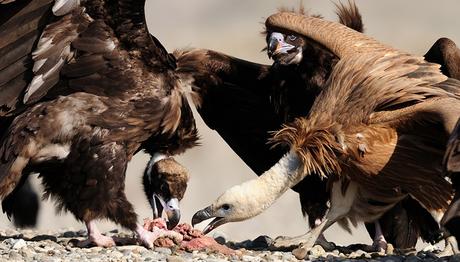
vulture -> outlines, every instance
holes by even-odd
[[[338,61],[338,57],[321,45],[301,35],[293,33],[287,34],[266,30],[267,52],[276,62],[271,66],[253,63],[208,50],[192,50],[176,52],[178,71],[190,77],[198,111],[208,126],[218,132],[229,145],[256,174],[260,175],[272,166],[288,151],[287,147],[272,147],[267,143],[270,138],[269,132],[281,128],[282,124],[291,122],[298,117],[303,117],[307,115],[316,97],[324,86],[333,68]],[[381,219],[381,226],[386,240],[399,248],[414,247],[420,234],[423,240],[432,242],[439,239],[439,226],[425,210],[416,202],[408,198],[387,212]],[[313,175],[306,177],[292,188],[299,196],[303,214],[308,216],[310,228],[320,223],[328,208],[327,203],[329,199],[326,180]],[[355,4],[349,2],[348,6],[339,3],[337,13],[341,23],[357,31],[364,31],[361,16]],[[444,55],[450,48],[443,48],[439,40],[429,51]],[[374,223],[368,223],[368,227],[372,237],[374,237]],[[320,244],[330,246],[322,238]],[[300,14],[306,15],[301,7]],[[434,62],[445,63],[438,59]],[[280,49],[275,54],[276,46]],[[396,215],[399,220],[393,220]],[[382,241],[379,237],[375,241]],[[411,210],[407,214],[406,209]],[[285,49],[292,46],[290,50]]]
[[[296,252],[297,258],[303,258],[322,232],[335,222],[343,223],[348,220],[354,224],[359,221],[368,222],[375,221],[393,207],[408,197],[415,201],[439,223],[453,195],[451,186],[442,173],[442,161],[448,139],[460,115],[460,82],[441,73],[438,64],[429,63],[422,58],[395,49],[342,25],[313,17],[308,17],[289,12],[281,12],[269,17],[266,22],[267,29],[289,35],[293,34],[302,35],[323,46],[340,59],[335,65],[308,113],[287,124],[272,134],[270,141],[285,148],[285,154],[258,178],[233,187],[226,191],[209,206],[197,212],[192,219],[192,224],[211,218],[215,218],[204,231],[209,231],[225,223],[244,220],[260,214],[287,190],[309,176],[317,176],[325,180],[330,194],[330,208],[319,224],[304,235],[291,239],[281,238],[276,240],[274,245],[278,247],[300,245]],[[281,46],[281,52],[297,52],[285,49]],[[293,60],[299,59],[292,55]]]
[[[454,198],[451,203],[442,220],[441,223],[446,229],[449,233],[453,235],[457,240],[457,245],[460,238],[460,208],[459,210],[460,204],[460,183],[459,179],[460,169],[459,161],[460,143],[460,122],[459,120],[449,140],[444,160],[444,170],[451,178],[452,182],[455,192]]]
[[[192,112],[176,71],[176,62],[156,38],[150,35],[145,24],[144,9],[145,1],[127,0],[46,0],[23,1],[0,0],[1,15],[0,22],[0,147],[0,197],[6,212],[13,214],[20,203],[15,201],[15,196],[30,174],[39,173],[45,192],[44,197],[51,197],[56,200],[58,209],[69,211],[88,228],[88,239],[80,245],[95,244],[99,246],[111,246],[115,244],[113,239],[100,233],[96,225],[97,219],[108,219],[134,232],[144,245],[151,247],[158,234],[146,230],[138,223],[136,213],[124,194],[126,166],[136,152],[144,150],[152,155],[143,175],[143,184],[147,199],[153,210],[154,217],[160,217],[164,211],[169,219],[168,228],[172,228],[179,222],[180,212],[178,204],[185,192],[188,176],[186,169],[171,157],[197,145],[198,136]],[[7,201],[13,193],[13,201]]]

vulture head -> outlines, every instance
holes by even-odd
[[[186,190],[189,177],[186,169],[172,158],[164,158],[155,154],[150,160],[144,173],[143,180],[144,191],[151,207],[153,211],[153,218],[157,218],[161,217],[164,211],[167,217],[167,225],[168,229],[172,229],[180,222],[180,211],[179,202],[183,197]]]
[[[262,176],[239,185],[234,186],[226,191],[209,206],[195,213],[192,219],[192,225],[194,226],[202,221],[214,218],[203,231],[204,235],[221,225],[231,222],[243,221],[256,216],[261,213],[266,209],[282,194],[289,188],[283,187],[286,183],[296,183],[301,180],[296,180],[297,174],[302,164],[300,159],[295,152],[290,152],[283,157],[280,161]]]
[[[267,54],[270,59],[281,65],[297,65],[301,63],[304,57],[310,57],[321,60],[321,57],[325,56],[334,56],[336,55],[322,45],[307,37],[301,32],[296,30],[292,30],[282,27],[272,26],[267,24],[266,33]],[[357,7],[354,3],[350,2],[348,6],[341,3],[337,4],[337,14],[340,20],[340,23],[350,28],[359,32],[363,32],[364,28],[362,21],[361,16]],[[298,11],[281,8],[280,12],[296,13],[302,16],[319,18],[323,18],[319,15],[311,15],[306,12],[302,5]]]
[[[272,32],[267,34],[267,49],[268,57],[273,59],[282,65],[287,65],[298,64],[302,61],[303,55],[304,50],[306,46],[306,42],[305,38],[297,34],[292,33],[288,34],[284,34],[279,32]]]

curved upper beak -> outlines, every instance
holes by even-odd
[[[181,215],[180,213],[179,200],[176,198],[171,198],[170,200],[166,202],[165,208],[165,212],[167,216],[168,220],[167,224],[167,228],[170,230],[177,226],[180,220]]]
[[[153,218],[157,218],[161,217],[163,210],[165,211],[168,221],[167,222],[167,228],[170,230],[174,228],[179,223],[180,219],[180,213],[179,200],[176,198],[172,198],[166,201],[161,196],[157,194],[153,194],[153,197],[151,201],[152,205],[153,213]]]
[[[210,222],[205,228],[203,231],[203,235],[208,233],[219,226],[224,224],[227,222],[224,217],[220,217],[215,215],[211,206],[209,206],[204,209],[200,210],[193,215],[192,220],[192,224],[193,228],[196,224],[203,222],[202,221],[212,218],[216,218]]]
[[[273,58],[272,57],[282,53],[286,53],[290,50],[291,50],[296,46],[289,44],[284,41],[284,37],[282,34],[278,33],[272,33],[270,36],[268,43],[268,47],[267,51],[269,58]]]

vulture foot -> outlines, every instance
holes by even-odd
[[[373,244],[371,247],[372,250],[381,253],[386,253],[388,245],[383,233],[381,226],[379,221],[378,220],[374,222],[375,230],[375,235],[373,240]]]
[[[176,232],[158,228],[159,227],[154,227],[151,232],[147,230],[142,227],[143,226],[138,226],[136,232],[141,243],[148,248],[153,248],[154,246],[154,242],[159,238],[166,237],[172,239],[175,243],[179,243],[182,241],[183,237],[182,235]]]
[[[292,252],[294,256],[298,259],[304,259],[311,248],[315,245],[317,238],[317,234],[312,234],[311,231],[306,234],[299,236],[291,238],[287,237],[280,237],[276,238],[273,244],[274,247],[280,249],[285,249],[289,248],[296,247]],[[325,241],[328,243],[330,242]]]
[[[386,252],[388,245],[384,238],[383,240],[374,240],[372,247],[371,245],[371,250],[372,250],[379,253],[386,253]]]
[[[319,245],[323,247],[325,251],[329,251],[328,252],[332,251],[336,249],[336,247],[335,243],[327,241],[323,234],[321,234],[318,238],[315,243],[315,245]]]
[[[116,245],[115,242],[112,237],[105,236],[101,234],[97,235],[90,236],[88,239],[81,241],[80,240],[77,244],[78,247],[83,248],[94,246],[94,245],[102,247],[112,247]]]
[[[449,236],[449,237],[445,239],[445,247],[443,251],[438,254],[439,257],[447,256],[451,256],[460,253],[457,245],[457,241],[454,236]]]
[[[280,236],[275,239],[273,243],[273,246],[276,248],[284,248],[284,249],[296,247],[300,246],[304,241],[305,234],[303,235],[302,235],[294,237]]]
[[[77,243],[77,246],[82,248],[91,246],[94,244],[101,247],[111,247],[116,245],[115,242],[112,237],[105,236],[101,234],[96,225],[93,219],[85,223],[87,224],[86,225],[88,234],[88,239]]]

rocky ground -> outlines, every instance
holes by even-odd
[[[64,230],[53,232],[26,230],[17,231],[13,230],[2,230],[0,234],[0,261],[130,261],[166,261],[170,262],[189,261],[280,261],[298,261],[290,252],[269,251],[267,247],[272,240],[263,236],[250,241],[246,241],[238,243],[228,242],[222,237],[216,237],[217,241],[237,250],[233,255],[226,255],[209,252],[199,251],[187,252],[173,248],[157,248],[150,250],[143,247],[134,245],[105,248],[96,247],[88,248],[76,248],[75,243],[79,240],[83,240],[86,235],[85,231],[74,231]],[[377,253],[369,253],[358,249],[352,252],[350,248],[339,248],[331,252],[326,252],[319,246],[315,246],[310,252],[307,260],[320,261],[460,261],[460,256],[438,257],[438,251],[428,248],[423,251],[407,251],[403,253],[394,251],[392,255],[383,256]],[[106,234],[119,237],[130,237],[129,234],[112,231]]]

